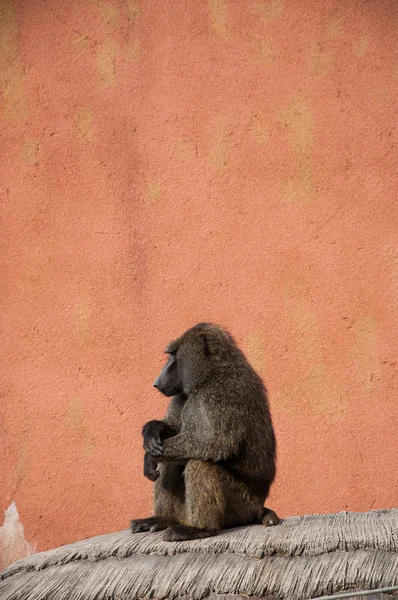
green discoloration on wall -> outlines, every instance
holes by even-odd
[[[367,52],[370,41],[370,37],[367,35],[360,37],[357,41],[354,42],[353,46],[354,54],[359,58],[360,58],[364,57]]]
[[[88,297],[82,297],[77,299],[75,303],[73,314],[76,335],[79,342],[82,343],[85,341],[89,332],[91,312],[91,303]]]
[[[26,140],[23,145],[22,152],[22,158],[28,165],[33,166],[38,166],[38,157],[40,148],[40,144],[36,141],[32,140]]]
[[[120,25],[120,20],[119,13],[117,7],[107,2],[100,2],[100,12],[104,23],[110,28],[116,28]]]
[[[223,39],[227,38],[229,34],[227,24],[227,8],[225,0],[208,0],[210,15],[210,21],[213,32],[219,37]]]
[[[259,16],[266,22],[271,22],[281,16],[282,12],[283,4],[281,0],[275,0],[273,1],[260,1],[256,2],[256,11]]]
[[[209,157],[211,165],[217,169],[224,169],[227,164],[227,159],[230,148],[230,143],[229,145],[230,138],[233,133],[231,126],[230,127],[228,117],[224,114],[219,114],[214,120],[212,124],[210,153]]]
[[[288,277],[286,285],[286,299],[285,303],[286,315],[294,325],[294,342],[297,352],[298,376],[296,372],[287,379],[292,379],[278,396],[278,401],[290,412],[302,411],[303,407],[315,414],[327,417],[329,421],[333,422],[343,417],[346,412],[348,399],[346,390],[329,370],[323,355],[323,349],[322,336],[320,331],[319,318],[314,309],[309,292],[304,286],[293,277]]]
[[[126,4],[127,14],[129,20],[135,20],[139,18],[140,14],[140,10],[138,0],[126,0]]]
[[[104,87],[113,87],[116,82],[116,58],[118,51],[116,43],[111,40],[107,40],[97,49],[97,64],[99,80]]]
[[[276,391],[273,397],[275,404],[288,414],[297,418],[301,415],[315,415],[323,418],[329,423],[335,423],[344,419],[347,412],[349,398],[347,392],[335,377],[329,372],[327,367],[322,360],[318,364],[310,366],[279,391]]]
[[[139,60],[141,55],[141,44],[138,40],[134,40],[126,46],[126,59],[131,62],[136,64]]]
[[[159,199],[161,194],[161,190],[159,182],[155,181],[151,181],[153,182],[148,183],[146,194],[146,201],[150,203],[155,201]]]
[[[259,63],[265,66],[270,65],[276,59],[275,52],[275,45],[271,37],[264,34],[260,35],[255,33],[254,40],[254,47],[255,55]]]
[[[86,51],[89,47],[90,41],[89,36],[84,34],[78,33],[73,33],[71,40],[72,42],[73,47],[78,51]]]
[[[171,152],[173,153],[173,157],[184,162],[190,162],[194,160],[197,156],[197,146],[194,140],[187,138],[178,137],[172,141],[171,148]]]
[[[92,139],[93,113],[91,107],[84,107],[79,109],[76,116],[76,126],[80,136],[83,141],[90,142]]]
[[[270,138],[269,130],[265,124],[263,118],[258,115],[253,115],[250,121],[249,126],[249,131],[256,143],[260,145],[263,145],[269,142]]]
[[[65,425],[79,436],[81,451],[81,455],[85,457],[89,457],[96,451],[96,446],[94,441],[88,430],[81,400],[77,398],[75,398],[70,401],[65,414]]]
[[[68,427],[74,431],[77,432],[81,431],[83,427],[83,411],[81,401],[78,399],[72,399],[69,404],[65,416],[65,422]]]
[[[13,0],[2,0],[0,3],[0,88],[1,92],[0,105],[0,119],[10,123],[19,122],[27,116],[27,102],[26,97],[24,69],[23,64],[19,57],[18,50],[18,24],[16,8]]]
[[[16,473],[17,483],[17,487],[26,476],[27,472],[27,463],[29,456],[29,442],[28,435],[27,431],[23,431],[18,445],[17,456]]]
[[[353,351],[353,357],[355,361],[355,368],[358,380],[368,395],[372,395],[380,385],[381,373],[381,367],[377,339],[377,327],[374,318],[367,317],[362,319],[353,326],[355,337],[355,343]]]
[[[324,77],[328,74],[332,66],[334,61],[334,57],[331,51],[324,43],[320,42],[314,42],[312,46],[311,61],[311,68],[313,75],[317,76]]]
[[[264,341],[263,336],[259,333],[250,333],[247,337],[247,356],[250,362],[253,366],[261,375],[265,376],[265,352]]]
[[[300,95],[285,110],[278,112],[278,121],[280,125],[288,131],[290,145],[294,153],[297,173],[283,184],[282,191],[282,196],[283,200],[292,201],[307,201],[312,199],[315,193],[315,188],[313,178],[313,165],[312,156],[313,134],[314,129],[312,113],[308,99]]]
[[[326,24],[325,31],[325,37],[328,39],[333,40],[338,38],[342,35],[344,30],[342,20],[338,18],[333,18]]]

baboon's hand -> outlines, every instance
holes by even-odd
[[[144,439],[143,446],[145,451],[149,453],[154,457],[160,456],[163,454],[163,450],[161,434],[164,428],[164,423],[161,421],[154,421],[149,422],[144,425],[142,433]]]
[[[159,471],[157,469],[157,459],[148,452],[146,452],[144,458],[144,476],[148,478],[149,480],[154,482],[158,479],[159,475]]]
[[[152,437],[147,440],[146,446],[144,446],[145,450],[149,453],[154,457],[158,457],[163,455],[164,449],[161,443],[161,441],[160,437]]]

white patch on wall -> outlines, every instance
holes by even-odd
[[[16,561],[32,554],[35,552],[35,548],[25,540],[23,526],[19,519],[18,509],[13,501],[5,512],[4,524],[0,528],[0,571]]]

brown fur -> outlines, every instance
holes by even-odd
[[[276,445],[266,392],[261,379],[249,364],[229,333],[217,326],[202,323],[189,330],[167,347],[166,352],[172,353],[173,371],[167,363],[157,381],[159,389],[168,395],[161,387],[173,381],[177,393],[172,399],[163,421],[152,421],[144,425],[145,475],[155,481],[155,518],[131,521],[132,531],[155,530],[168,528],[164,535],[167,540],[187,539],[212,535],[222,528],[252,523],[277,524],[278,516],[263,505],[275,476]]]

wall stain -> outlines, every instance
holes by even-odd
[[[278,123],[289,132],[290,144],[295,155],[296,169],[297,173],[295,177],[289,179],[282,184],[282,199],[288,201],[307,201],[312,199],[315,194],[315,186],[313,180],[313,163],[311,154],[313,141],[313,121],[311,109],[308,101],[304,97],[300,96],[286,109],[278,113]]]
[[[140,14],[140,10],[138,0],[126,0],[126,4],[127,14],[128,20],[135,20],[139,18]]]
[[[71,39],[73,47],[80,51],[84,51],[88,49],[89,48],[90,40],[89,36],[84,34],[74,33]]]
[[[209,5],[210,19],[212,29],[215,34],[219,37],[225,40],[228,37],[229,33],[227,25],[227,10],[225,0],[208,0]]]
[[[283,8],[281,0],[275,0],[270,2],[268,1],[258,1],[256,4],[256,12],[265,22],[269,22],[273,21],[279,17],[282,13],[282,8]]]
[[[0,89],[2,98],[0,114],[5,122],[14,123],[20,121],[27,116],[27,100],[25,96],[25,75],[23,63],[18,57],[18,27],[16,11],[13,0],[2,0],[0,3]]]
[[[171,145],[171,150],[174,158],[184,161],[190,162],[194,160],[196,156],[196,144],[194,140],[179,137],[174,139]]]
[[[265,345],[263,336],[259,333],[254,332],[248,334],[247,339],[246,346],[247,350],[246,351],[248,359],[250,363],[253,367],[260,375],[264,374],[265,364]]]
[[[328,73],[335,60],[333,55],[330,50],[327,49],[324,43],[319,42],[315,42],[312,44],[311,57],[311,71],[313,75],[320,77],[325,77]]]
[[[83,411],[82,406],[80,400],[75,398],[71,400],[68,406],[67,411],[65,415],[65,423],[72,431],[76,432],[80,432],[83,427]]]
[[[300,334],[300,356],[305,363],[312,364],[318,355],[319,347],[319,331],[318,320],[312,306],[311,302],[306,296],[306,291],[301,283],[292,278],[286,281],[286,306],[290,318],[293,322],[296,329]]]
[[[336,18],[332,18],[327,24],[325,28],[325,35],[327,39],[332,40],[337,38],[341,36],[343,32],[343,26],[341,20]]]
[[[102,19],[105,25],[112,28],[116,28],[119,24],[119,16],[118,9],[110,3],[105,2],[101,2],[100,7],[100,11]]]
[[[349,400],[345,389],[328,371],[326,366],[321,360],[296,377],[294,381],[289,383],[280,390],[275,390],[273,394],[274,402],[285,411],[290,414],[302,414],[303,409],[309,409],[312,414],[325,417],[329,422],[333,423],[345,417],[347,413],[348,404]]]
[[[91,456],[94,453],[96,449],[96,445],[86,430],[84,430],[83,444],[82,445],[81,451],[83,456],[87,458]]]
[[[345,416],[348,404],[348,398],[346,390],[329,370],[322,357],[322,344],[318,320],[310,300],[306,296],[306,292],[301,283],[291,279],[286,282],[286,300],[285,307],[287,313],[292,320],[299,335],[297,343],[297,354],[300,358],[301,366],[301,374],[295,376],[294,380],[286,385],[281,391],[276,393],[276,401],[282,405],[288,412],[300,412],[303,406],[309,408],[313,414],[326,416],[329,421],[334,421]]]
[[[53,255],[54,251],[48,242],[42,245],[34,244],[29,247],[29,256],[26,261],[25,266],[26,280],[32,283],[38,282],[42,278],[49,260]],[[46,203],[39,208],[43,211],[47,210],[47,201],[43,201]]]
[[[113,40],[107,40],[97,49],[97,64],[99,80],[103,87],[111,87],[115,85],[116,79],[116,67],[117,45]]]
[[[221,114],[216,117],[212,130],[212,137],[209,158],[211,165],[217,169],[221,169],[225,167],[227,163],[228,145],[229,137],[233,132],[229,125],[226,115]]]
[[[382,251],[383,255],[383,260],[389,284],[388,287],[391,293],[391,299],[397,307],[398,299],[398,239],[391,236],[383,245]]]
[[[23,145],[22,152],[22,158],[28,165],[33,166],[38,166],[39,162],[38,161],[38,154],[40,149],[40,145],[37,141],[31,140],[26,140]]]
[[[127,44],[125,48],[125,50],[126,60],[132,63],[136,63],[139,61],[141,54],[141,45],[139,41],[138,40],[134,40],[133,42]]]
[[[270,138],[269,130],[264,124],[261,118],[257,115],[253,115],[248,126],[248,130],[256,142],[261,145],[268,143]]]
[[[270,39],[266,39],[265,35],[254,34],[254,49],[255,55],[259,63],[264,65],[268,65],[275,61],[275,51],[273,43]]]
[[[355,361],[355,369],[358,381],[364,388],[368,395],[374,393],[379,384],[381,377],[381,362],[379,356],[377,337],[376,319],[369,317],[362,319],[352,327],[355,335],[355,342],[353,352],[353,357]]]
[[[152,202],[158,200],[160,197],[161,189],[160,191],[160,186],[159,182],[155,181],[148,183],[146,194],[146,201],[148,202]]]
[[[326,24],[320,41],[313,42],[311,48],[310,69],[312,74],[317,77],[326,77],[333,66],[335,62],[334,48],[331,42],[342,35],[343,31],[343,26],[340,19],[333,18]]]
[[[26,466],[30,451],[28,435],[26,431],[24,431],[18,445],[17,455],[16,474],[16,486],[18,487],[23,480],[26,476]]]
[[[74,321],[75,329],[75,333],[78,340],[82,345],[87,337],[89,331],[91,312],[91,308],[89,299],[83,297],[76,300],[73,312]]]
[[[93,439],[89,433],[85,421],[83,411],[83,407],[80,399],[74,398],[69,404],[64,419],[66,426],[74,432],[79,435],[81,442],[81,452],[82,456],[87,457],[91,456],[95,452],[96,446]]]
[[[353,50],[355,55],[360,58],[364,57],[367,52],[370,40],[369,36],[365,35],[358,40],[354,42],[353,46]]]
[[[76,125],[79,135],[81,139],[87,142],[91,142],[92,138],[93,120],[93,113],[91,108],[87,107],[82,107],[84,108],[79,109],[76,116]]]

